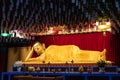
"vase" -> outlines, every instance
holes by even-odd
[[[99,73],[104,73],[105,71],[105,67],[99,67]]]

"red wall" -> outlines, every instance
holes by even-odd
[[[46,47],[52,44],[59,45],[63,45],[72,44],[76,45],[80,47],[80,49],[97,50],[102,51],[105,47],[107,50],[106,56],[107,60],[114,61],[115,63],[116,64],[120,66],[120,57],[119,59],[120,53],[120,34],[113,35],[112,33],[108,32],[106,32],[106,35],[103,35],[103,32],[94,32],[92,33],[88,33],[76,34],[58,35],[54,35],[38,36],[36,37],[35,40],[36,41],[44,42],[46,45]]]

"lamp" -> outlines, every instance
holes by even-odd
[[[97,23],[95,23],[98,28],[98,30],[102,31],[106,31],[110,30],[111,26],[110,19],[108,22],[107,19],[101,18],[97,21],[95,22]]]
[[[11,35],[11,34],[4,32],[6,33],[1,33],[1,36],[6,37],[10,37]]]

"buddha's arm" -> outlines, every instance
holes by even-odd
[[[38,58],[30,58],[25,61],[28,62],[38,61]]]
[[[26,57],[26,62],[40,62],[45,61],[45,54],[44,53],[39,56],[34,58],[29,57],[28,60]]]
[[[27,61],[32,57],[33,53],[33,47],[32,49],[28,54],[25,60],[26,61]]]

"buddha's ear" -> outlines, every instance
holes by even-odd
[[[46,43],[43,43],[41,44],[44,50],[46,49],[45,44]]]

